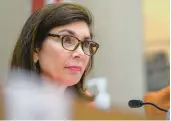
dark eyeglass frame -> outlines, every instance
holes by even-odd
[[[91,42],[95,44],[97,49],[96,50],[93,54],[90,55],[84,52],[83,45],[85,42],[85,41],[82,41],[77,38],[77,37],[70,35],[64,35],[54,34],[48,33],[47,36],[56,37],[60,38],[62,42],[62,47],[67,50],[70,51],[75,51],[78,47],[80,43],[82,48],[82,49],[84,53],[85,54],[89,56],[93,56],[97,51],[99,47],[99,44],[93,41],[86,41],[87,42]],[[78,42],[74,49],[71,50],[64,47],[64,42],[63,41],[65,37],[72,37],[78,40]]]

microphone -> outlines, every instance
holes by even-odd
[[[129,107],[132,108],[138,108],[143,106],[144,105],[151,105],[160,110],[165,112],[169,112],[165,109],[161,108],[154,104],[150,102],[144,102],[140,100],[130,100],[128,103]]]

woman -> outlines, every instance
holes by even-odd
[[[64,91],[68,88],[72,88],[78,96],[83,97],[90,101],[92,101],[94,97],[89,95],[85,94],[84,85],[84,79],[90,70],[92,66],[93,60],[93,56],[96,52],[100,46],[94,41],[93,42],[92,25],[93,21],[90,13],[87,9],[82,6],[77,4],[65,3],[59,4],[53,4],[47,5],[42,8],[38,10],[29,17],[22,30],[14,49],[11,62],[11,68],[20,68],[28,70],[32,72],[37,72],[42,77],[51,80],[60,86],[60,90]]]

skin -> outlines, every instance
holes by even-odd
[[[33,58],[35,59],[33,60],[39,60],[40,65],[41,69],[41,75],[44,77],[48,78],[54,82],[60,84],[64,90],[68,86],[76,85],[75,84],[79,82],[84,72],[86,67],[88,64],[90,57],[87,55],[85,55],[80,44],[78,47],[75,51],[69,51],[63,48],[61,42],[60,38],[48,36],[45,40],[39,52],[35,53],[34,54]],[[77,21],[67,25],[55,27],[48,32],[52,34],[67,35],[71,35],[76,37],[80,40],[82,41],[86,41],[87,39],[91,39],[90,35],[90,31],[88,26],[85,22],[81,21]]]

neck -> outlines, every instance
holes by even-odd
[[[63,93],[64,93],[67,87],[67,86],[61,84],[56,81],[45,74],[41,74],[41,78],[46,82],[44,83],[48,83],[57,89],[58,92]]]

